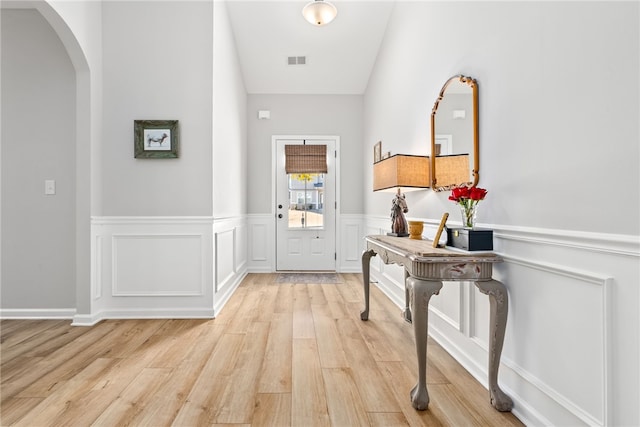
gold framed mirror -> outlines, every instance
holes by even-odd
[[[431,117],[431,186],[434,191],[445,191],[462,185],[477,186],[479,179],[479,148],[478,115],[478,85],[476,80],[468,76],[456,75],[447,80],[433,106]]]

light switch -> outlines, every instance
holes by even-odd
[[[56,195],[55,180],[45,180],[45,195]]]

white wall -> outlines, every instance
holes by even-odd
[[[70,153],[49,157],[62,167],[67,160],[69,175],[78,176],[70,205],[68,243],[77,247],[69,254],[71,280],[64,280],[71,291],[64,315],[74,315],[74,324],[91,324],[105,317],[211,316],[220,309],[246,272],[246,98],[234,44],[224,5],[211,2],[56,2],[3,2],[3,13],[7,7],[35,8],[52,24],[51,43],[59,36],[63,43],[43,56],[61,57],[76,68],[76,104],[68,108],[52,94],[46,99],[62,113],[66,111],[72,120]],[[180,119],[181,158],[173,160],[137,160],[133,158],[133,123],[135,119]],[[19,315],[49,315],[58,302],[52,297],[40,304],[32,291],[25,289],[18,314],[3,310],[2,316]],[[214,225],[214,169],[226,185],[220,185]],[[16,266],[22,270],[33,257],[27,252]],[[180,271],[184,280],[173,280],[171,272]],[[27,112],[20,113],[20,121],[32,120]],[[49,66],[40,68],[46,76],[51,72]],[[30,165],[16,161],[17,170]],[[29,74],[16,72],[18,81]],[[64,292],[58,292],[57,299],[66,297]],[[34,128],[42,128],[36,119]],[[215,136],[213,122],[218,122]],[[181,250],[166,250],[174,246]]]
[[[93,311],[82,323],[90,324],[102,318],[123,317],[213,317],[223,305],[246,273],[246,227],[244,215],[246,208],[246,95],[224,4],[197,1],[189,2],[104,2],[103,6],[105,98],[104,103],[104,139],[114,141],[103,148],[102,158],[103,208],[105,215],[93,219]],[[180,154],[178,159],[142,160],[133,158],[133,123],[134,119],[178,119],[180,128]]]
[[[248,169],[249,189],[248,212],[254,214],[270,213],[274,211],[271,200],[273,181],[271,160],[272,143],[270,138],[274,135],[340,135],[341,159],[341,182],[339,206],[341,214],[361,214],[363,200],[361,192],[363,176],[362,155],[362,96],[352,95],[264,95],[250,94],[248,102],[248,138],[249,150]],[[272,116],[269,120],[258,120],[258,110],[269,110]]]
[[[103,318],[124,317],[209,317],[214,315],[213,222],[212,216],[213,64],[213,6],[211,2],[152,1],[148,2],[102,2],[102,42],[103,100],[99,107],[102,114],[101,143],[98,159],[100,209],[92,215],[90,311],[74,318],[76,324],[92,324]],[[179,159],[135,159],[133,152],[133,124],[138,120],[179,120]],[[177,271],[183,279],[177,280]]]
[[[340,137],[340,184],[336,228],[337,270],[344,272],[361,270],[360,256],[361,251],[363,195],[361,189],[363,184],[362,123],[363,112],[362,95],[272,95],[250,94],[248,100],[247,115],[249,156],[248,161],[248,254],[249,270],[255,272],[270,272],[275,270],[275,208],[273,204],[272,135],[330,135]],[[258,110],[270,110],[270,120],[258,120]]]
[[[451,76],[461,73],[478,78],[480,95],[480,186],[488,188],[490,195],[480,206],[479,220],[511,225],[638,235],[640,226],[634,219],[639,208],[638,194],[628,195],[622,183],[639,183],[637,143],[638,81],[627,77],[638,68],[637,49],[637,14],[632,3],[585,2],[561,4],[554,2],[447,3],[429,2],[399,2],[397,6],[366,95],[365,152],[372,159],[371,148],[376,139],[383,139],[383,151],[429,154],[430,135],[429,118],[433,104],[443,83]],[[426,192],[420,200],[420,212],[436,218],[452,206],[445,196]],[[366,192],[366,211],[382,213],[378,195]],[[366,168],[365,187],[371,182],[371,168]],[[473,13],[458,13],[468,6]],[[598,208],[607,205],[607,216]],[[580,215],[574,214],[580,204]],[[608,141],[615,141],[615,149]]]
[[[214,306],[216,314],[231,295],[246,273],[248,257],[248,236],[246,216],[247,210],[247,183],[249,176],[247,170],[247,95],[242,77],[238,56],[226,9],[226,2],[214,2],[213,78],[213,185],[214,245],[214,281],[215,297]]]
[[[75,173],[76,177],[75,234],[76,249],[75,264],[76,312],[80,314],[91,313],[90,281],[91,282],[90,216],[99,214],[101,210],[101,185],[100,162],[102,142],[102,6],[100,2],[78,2],[37,0],[16,2],[21,7],[35,7],[47,20],[63,43],[74,66],[76,74]],[[10,2],[3,2],[3,8]]]
[[[431,108],[445,80],[458,73],[478,79],[480,100],[480,186],[489,190],[488,198],[479,205],[479,225],[494,228],[494,249],[506,259],[493,273],[509,287],[510,310],[500,381],[516,402],[514,412],[530,425],[639,425],[640,388],[639,344],[640,334],[638,275],[639,259],[639,144],[639,82],[639,55],[639,7],[637,2],[397,2],[365,98],[364,145],[366,233],[382,233],[387,226],[389,196],[371,192],[373,142],[383,140],[383,152],[429,154]],[[467,285],[448,284],[433,302],[430,333],[480,379],[486,378],[486,362],[488,306],[485,297]],[[422,192],[408,193],[410,216],[426,220],[428,236],[444,211],[452,213],[448,225],[460,226],[459,212],[446,193]],[[373,262],[373,275],[398,304],[403,300],[401,269]]]
[[[6,0],[0,3],[1,14],[13,8],[22,9],[35,9],[44,17],[62,43],[75,71],[75,129],[74,134],[75,144],[73,169],[75,174],[75,204],[74,208],[75,220],[73,234],[75,241],[75,275],[73,279],[75,290],[75,307],[78,313],[87,313],[90,309],[90,219],[91,212],[98,212],[100,199],[98,192],[99,184],[98,162],[100,142],[102,89],[101,34],[101,4],[97,2],[76,2],[33,0],[10,1]]]
[[[169,216],[212,215],[212,84],[213,44],[212,3],[199,1],[171,1],[137,2],[103,2],[103,62],[104,66],[103,141],[101,161],[103,208],[102,214],[108,216],[130,215]],[[180,132],[180,153],[178,159],[135,159],[133,153],[133,121],[146,119],[179,120]]]
[[[76,90],[75,71],[62,43],[44,17],[34,9],[2,10],[2,61],[2,192],[2,291],[1,306],[5,313],[25,309],[54,309],[49,313],[63,312],[68,316],[75,307],[75,154],[75,104]],[[44,180],[55,180],[56,195],[44,195]]]
[[[214,138],[213,153],[213,213],[216,218],[222,218],[247,213],[247,183],[248,179],[247,168],[247,97],[233,35],[230,25],[225,2],[214,2],[213,77],[213,134]]]

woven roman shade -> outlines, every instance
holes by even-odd
[[[327,173],[326,151],[326,145],[285,145],[285,154],[286,158],[285,165],[285,170],[287,174],[296,173]]]

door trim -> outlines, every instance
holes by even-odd
[[[336,202],[334,235],[336,259],[335,267],[338,271],[338,261],[340,258],[340,244],[338,238],[338,232],[341,215],[341,205],[340,190],[341,186],[340,171],[340,136],[336,135],[301,135],[272,135],[272,147],[271,151],[272,157],[271,177],[272,181],[271,192],[271,208],[270,213],[272,218],[273,232],[273,244],[272,248],[274,256],[273,267],[273,272],[277,272],[277,262],[276,258],[277,250],[277,228],[276,224],[277,220],[276,204],[277,170],[277,161],[276,157],[278,140],[293,140],[297,141],[304,140],[314,140],[321,139],[325,140],[329,139],[335,141],[335,198]]]

